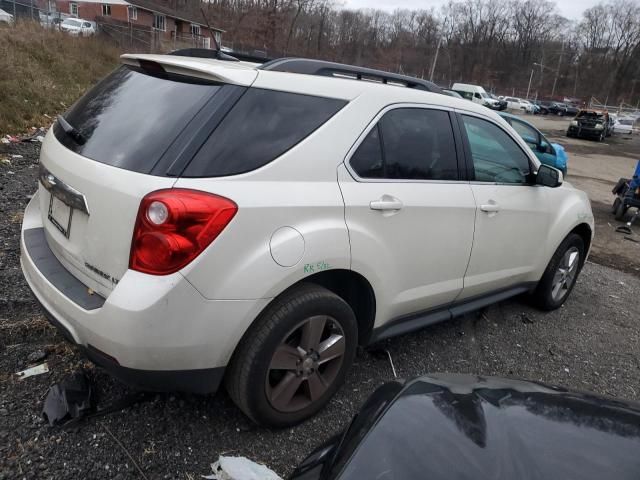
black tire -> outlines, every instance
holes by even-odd
[[[356,354],[358,330],[356,318],[350,306],[340,297],[323,287],[309,283],[296,287],[275,300],[260,316],[241,341],[234,353],[225,377],[226,389],[235,403],[248,417],[258,424],[280,428],[295,425],[315,414],[324,407],[343,383]],[[316,400],[312,399],[310,380],[295,388],[291,406],[297,398],[311,403],[301,408],[284,411],[275,408],[270,401],[279,384],[273,387],[271,383],[273,372],[280,372],[271,368],[276,350],[282,347],[290,347],[285,342],[300,329],[306,320],[316,318],[325,315],[332,328],[336,328],[336,321],[344,339],[344,352],[339,366],[332,369],[333,378],[324,392]],[[291,371],[283,370],[282,383],[286,376],[301,377]],[[309,374],[322,378],[321,365],[316,365],[317,372]],[[299,334],[300,343],[303,334]]]
[[[559,308],[566,301],[575,285],[584,261],[584,252],[585,248],[583,239],[577,234],[571,233],[562,242],[552,257],[547,267],[532,296],[533,303],[539,308],[546,310],[553,310]],[[577,250],[579,256],[574,260],[575,264],[575,273],[571,279],[570,285],[567,281],[566,288],[562,287],[559,292],[560,296],[553,296],[554,285],[558,284],[554,280],[564,259],[566,253],[573,249]]]
[[[620,200],[619,204],[616,207],[615,212],[614,210],[615,219],[619,221],[624,221],[627,213],[628,207],[624,205],[624,203],[620,198],[616,198],[616,200]],[[614,200],[614,204],[615,206],[615,202]]]

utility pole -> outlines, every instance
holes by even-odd
[[[17,23],[16,8],[16,0],[13,0],[13,21],[14,27],[15,27]]]
[[[555,75],[553,84],[552,89],[551,97],[554,97],[556,87],[562,60],[563,52],[564,52],[565,40],[563,36],[562,41],[562,46]]]
[[[534,68],[533,70],[532,68],[529,81],[527,90],[526,99],[529,99],[529,96],[531,85],[534,72]]]
[[[438,42],[433,62],[431,67],[429,80],[432,82],[437,61],[442,41],[442,36],[440,36]]]

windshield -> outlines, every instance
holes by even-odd
[[[625,125],[632,126],[634,122],[630,119],[622,119],[617,122],[621,125]]]
[[[79,27],[81,26],[81,22],[75,20],[69,19],[68,19],[63,22],[62,21],[62,25],[69,26]]]
[[[485,92],[480,92],[481,97],[484,98],[492,98]]]

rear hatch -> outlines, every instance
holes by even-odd
[[[78,101],[54,126],[48,134],[42,147],[39,192],[42,219],[48,243],[55,255],[71,273],[106,298],[128,268],[133,230],[141,199],[150,192],[172,186],[176,179],[172,169],[180,168],[179,162],[191,153],[193,141],[234,96],[228,91],[243,88],[225,82],[225,68],[219,67],[217,74],[214,60],[197,61],[165,56],[141,55],[124,59],[129,64],[118,68]],[[250,84],[257,74],[246,71],[236,83]],[[189,65],[200,66],[190,71]]]

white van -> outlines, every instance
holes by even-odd
[[[499,101],[492,98],[489,95],[481,86],[468,84],[456,83],[450,88],[458,93],[466,99],[491,108],[495,108],[499,105]]]

